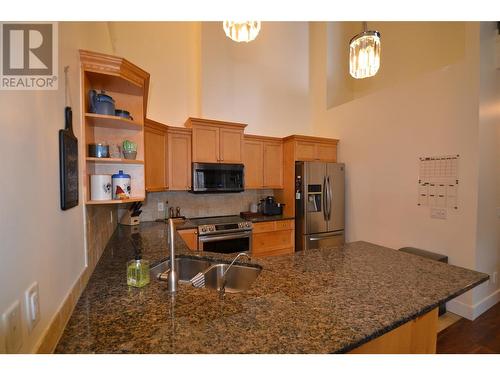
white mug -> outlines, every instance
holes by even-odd
[[[90,180],[91,188],[91,200],[112,200],[112,192],[111,175],[90,175],[91,182]]]

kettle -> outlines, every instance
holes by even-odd
[[[99,114],[108,115],[115,115],[115,102],[112,97],[108,95],[102,89],[101,93],[97,93],[96,90],[90,90],[89,92],[90,112]]]

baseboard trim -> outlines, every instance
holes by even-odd
[[[78,301],[89,280],[91,272],[87,266],[73,286],[50,323],[33,350],[33,353],[40,354],[49,354],[53,353],[59,341]]]
[[[480,301],[474,305],[474,319],[478,317],[493,306],[500,301],[500,289],[498,289],[492,293],[488,296],[484,298]]]
[[[466,304],[462,302],[455,299],[447,303],[447,309],[452,312],[465,318],[469,320],[474,320],[485,312],[490,308],[500,301],[500,288],[495,291],[487,296],[477,303],[473,305]]]

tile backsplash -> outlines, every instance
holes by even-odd
[[[182,191],[162,192],[148,193],[146,199],[142,208],[141,221],[153,221],[157,219],[165,217],[165,211],[158,211],[158,203],[163,202],[166,210],[171,206],[181,208],[181,215],[188,217],[219,216],[220,215],[239,215],[240,212],[249,211],[251,203],[258,203],[260,199],[274,194],[274,190],[247,190],[240,193],[210,194],[195,194]]]
[[[91,270],[93,270],[100,258],[110,238],[116,229],[118,220],[118,211],[116,206],[98,205],[97,206],[87,205],[86,208],[87,212],[86,219],[87,241],[88,263]]]

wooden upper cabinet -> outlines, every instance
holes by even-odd
[[[242,145],[243,131],[238,129],[234,130],[232,129],[220,128],[219,133],[220,144],[219,161],[223,163],[242,163]]]
[[[210,126],[205,126],[201,127],[195,126],[192,130],[192,142],[193,146],[192,151],[192,157],[194,162],[202,162],[215,163],[219,162],[220,157],[219,154],[219,128]]]
[[[319,160],[327,162],[336,162],[337,158],[337,147],[335,142],[335,144],[327,143],[317,143],[316,146],[316,156]]]
[[[188,129],[169,127],[168,134],[168,184],[169,190],[191,190],[191,131]]]
[[[283,188],[283,152],[281,139],[276,138],[252,135],[245,135],[243,145],[243,160],[245,167],[245,188],[250,189],[275,188]]]
[[[294,142],[295,160],[300,161],[313,161],[336,162],[337,146],[337,140],[333,139],[315,137],[301,136],[291,136],[285,138],[285,141],[290,139]]]
[[[283,188],[283,149],[281,141],[274,142],[270,141],[264,141],[263,146],[263,186],[266,188]]]
[[[146,119],[145,123],[144,132],[145,156],[145,183],[146,191],[150,192],[159,191],[163,191],[168,189],[167,164],[167,154],[168,144],[167,127],[151,120]]]
[[[185,124],[186,128],[192,128],[192,162],[221,163],[242,163],[242,154],[243,132],[246,125],[244,124],[196,118],[189,117]]]
[[[264,146],[261,140],[245,137],[243,144],[243,161],[245,168],[245,189],[253,189],[262,188],[264,184],[264,175],[263,171],[264,165]]]
[[[315,144],[311,142],[305,142],[297,141],[296,144],[296,158],[297,160],[306,161],[311,161],[316,159]]]

